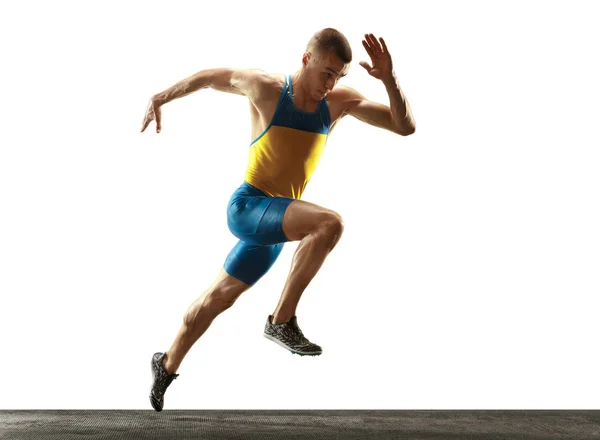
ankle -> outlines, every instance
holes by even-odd
[[[169,374],[174,374],[175,372],[174,364],[173,366],[168,360],[168,355],[165,355],[162,362],[163,369]]]
[[[282,315],[276,315],[274,314],[272,319],[271,321],[273,325],[289,322],[292,316],[285,315],[281,314]]]

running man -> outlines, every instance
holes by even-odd
[[[370,101],[352,88],[335,84],[348,73],[352,57],[351,47],[345,36],[334,28],[326,28],[315,33],[308,43],[302,58],[302,66],[293,74],[280,75],[268,73],[259,69],[243,70],[220,68],[202,70],[151,98],[143,121],[142,132],[155,120],[157,134],[161,131],[161,106],[198,90],[206,88],[247,96],[249,102],[252,129],[247,168],[243,182],[231,196],[227,210],[228,227],[239,240],[226,258],[222,269],[213,283],[185,312],[182,325],[170,349],[164,353],[155,353],[151,361],[153,377],[150,400],[155,411],[162,411],[166,388],[179,376],[176,372],[191,347],[205,332],[217,316],[232,306],[240,295],[251,287],[271,268],[286,242],[299,241],[281,297],[272,315],[268,316],[264,330],[265,337],[296,354],[305,355],[321,355],[322,349],[304,336],[296,320],[296,309],[302,294],[340,238],[343,230],[343,221],[338,213],[303,200],[302,195],[322,155],[328,136],[338,121],[348,114],[371,125],[405,136],[415,133],[415,122],[408,103],[397,81],[392,65],[392,59],[384,40],[367,33],[362,43],[372,62],[359,62],[370,75],[383,83],[389,96],[389,106]]]

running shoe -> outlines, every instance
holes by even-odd
[[[150,401],[153,408],[158,412],[162,411],[164,402],[164,393],[173,380],[179,376],[179,374],[170,374],[165,371],[163,364],[163,360],[166,354],[158,352],[153,355],[151,363],[151,367],[153,378],[153,382],[150,394]]]
[[[311,342],[303,335],[302,331],[298,325],[296,316],[292,317],[288,322],[276,324],[272,323],[273,316],[269,314],[264,330],[264,337],[291,351],[292,354],[297,354],[302,356],[306,355],[313,356],[322,354],[322,348]]]

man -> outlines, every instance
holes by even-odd
[[[372,61],[359,63],[370,75],[382,81],[389,95],[390,107],[372,102],[350,87],[336,85],[339,79],[347,74],[352,57],[350,45],[344,35],[332,28],[326,28],[312,35],[302,59],[302,67],[291,75],[273,75],[260,70],[240,70],[221,68],[203,70],[152,97],[148,106],[141,132],[155,119],[157,133],[161,132],[161,105],[201,89],[208,88],[246,96],[249,100],[252,130],[248,164],[243,184],[233,193],[228,206],[228,227],[240,240],[226,258],[223,268],[215,281],[186,311],[182,326],[168,352],[154,354],[151,362],[154,379],[150,395],[151,404],[157,412],[162,410],[165,390],[178,375],[177,371],[185,355],[218,315],[233,305],[237,298],[252,286],[268,271],[279,255],[285,242],[300,241],[278,305],[265,323],[264,336],[294,353],[302,355],[318,355],[322,353],[321,347],[309,341],[299,328],[295,314],[300,297],[340,238],[344,228],[340,214],[300,199],[317,165],[329,134],[338,121],[348,114],[369,124],[405,136],[415,133],[415,122],[408,103],[395,78],[391,56],[383,39],[377,40],[373,34],[366,34],[362,43]]]

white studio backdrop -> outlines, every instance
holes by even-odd
[[[366,31],[385,38],[393,57],[395,72],[415,114],[417,132],[404,138],[346,117],[335,129],[304,199],[338,211],[345,219],[345,234],[303,296],[297,315],[305,334],[325,349],[319,358],[294,356],[262,337],[264,322],[276,306],[297,243],[288,243],[272,270],[214,323],[188,354],[166,396],[164,409],[586,409],[599,407],[598,305],[600,254],[599,166],[597,41],[600,35],[590,2],[495,1],[372,2],[341,7],[339,2],[105,2],[3,2],[0,13],[2,48],[0,131],[0,361],[2,409],[149,409],[150,356],[171,346],[187,307],[210,285],[236,239],[227,229],[225,208],[230,195],[242,183],[250,140],[249,106],[245,97],[205,89],[163,107],[163,132],[156,135],[154,122],[143,134],[139,132],[149,96],[204,68],[235,67],[290,73],[299,68],[305,44],[316,30],[331,26],[347,34],[355,54],[349,75],[341,81],[373,100],[388,104],[384,86],[357,64],[368,57],[360,42]]]

